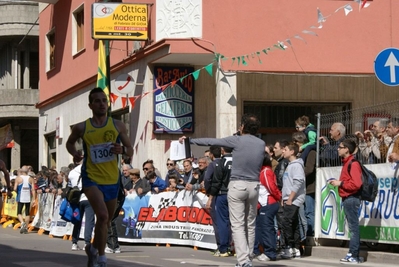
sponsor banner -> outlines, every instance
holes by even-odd
[[[17,194],[14,190],[12,193],[14,195],[10,198],[6,198],[8,199],[4,202],[3,214],[8,216],[10,217],[17,218],[17,209],[18,205],[16,201],[16,198]]]
[[[360,235],[362,241],[395,244],[399,244],[399,213],[398,200],[399,196],[398,191],[398,179],[394,175],[394,170],[392,164],[374,164],[365,166],[375,173],[378,179],[378,185],[379,191],[375,202],[362,201],[359,213]],[[330,186],[327,182],[328,179],[333,178],[339,179],[342,167],[332,167],[330,168],[319,168],[317,171],[316,196],[316,207],[315,230],[315,235],[320,238],[343,239],[349,239],[348,227],[346,221],[341,199],[338,194],[338,188]]]
[[[54,203],[54,208],[53,213],[51,219],[50,231],[49,234],[56,236],[62,237],[65,235],[71,235],[72,233],[73,228],[73,224],[69,222],[67,222],[61,219],[59,213],[61,204],[63,200],[60,195],[57,195],[55,200]]]
[[[140,197],[133,193],[127,196],[120,215],[117,219],[117,228],[120,241],[139,243],[165,243],[195,246],[212,249],[216,248],[214,232],[210,215],[203,207],[207,200],[207,196],[200,192],[195,192],[183,190],[174,192],[164,192],[157,194],[150,194]]]
[[[46,231],[50,231],[53,213],[54,201],[54,194],[50,193],[43,193],[38,195],[38,209],[31,225],[37,228],[38,228],[42,229]]]

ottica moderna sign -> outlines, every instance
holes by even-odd
[[[109,39],[113,40],[117,39],[126,40],[148,40],[148,9],[146,4],[106,3],[92,3],[92,39]]]

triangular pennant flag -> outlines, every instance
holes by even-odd
[[[240,64],[240,62],[241,58],[239,57],[237,57],[238,67]]]
[[[199,76],[200,72],[200,70],[197,70],[193,72],[192,75],[194,78],[194,80],[197,80]]]
[[[242,63],[245,67],[246,66],[248,65],[246,61],[245,60],[245,56],[242,56]]]
[[[232,106],[236,106],[237,105],[237,101],[234,95],[232,95],[227,102],[229,104]]]
[[[110,95],[110,99],[113,104],[115,104],[116,100],[120,97],[115,94],[111,92]]]
[[[349,4],[348,4],[344,7],[344,11],[346,16],[351,12],[353,11],[353,9],[351,5]]]
[[[234,56],[232,59],[232,66],[234,63],[236,58]]]
[[[268,55],[267,54],[267,49],[265,49],[261,50],[265,53],[264,54]]]
[[[222,60],[227,60],[227,58],[223,55],[220,56]]]
[[[367,0],[363,0],[363,2],[361,6],[361,8],[367,8],[369,5],[369,3],[367,3]]]
[[[122,108],[125,108],[127,103],[127,97],[121,97],[122,103]]]
[[[171,144],[171,140],[165,140],[164,143],[164,153],[166,153],[170,148]]]
[[[302,33],[308,34],[316,36],[318,36],[317,33],[313,32],[314,31],[303,30]]]
[[[301,40],[305,42],[306,45],[307,43],[305,39],[304,39],[300,36],[298,35],[296,35],[293,37]]]
[[[136,98],[134,97],[129,97],[129,101],[131,104],[131,109],[134,109],[135,105]]]
[[[260,54],[260,52],[256,52],[256,54],[258,58],[259,63],[262,64],[262,62],[259,56]]]
[[[205,65],[205,69],[211,77],[212,75],[213,77],[213,63],[210,64],[206,66]]]
[[[183,83],[183,80],[189,75],[186,75],[180,78],[180,82]]]
[[[277,48],[283,50],[284,50],[288,47],[286,46],[285,46],[283,42],[278,41],[278,43],[273,46]]]
[[[178,80],[175,80],[170,83],[171,87],[174,87],[176,85],[177,81]]]
[[[286,39],[285,42],[287,42],[291,47],[292,45],[291,40],[290,39]]]
[[[317,8],[318,18],[318,23],[320,23],[320,24],[326,21],[326,19],[322,14],[319,8]]]

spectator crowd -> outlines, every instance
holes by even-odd
[[[260,261],[274,261],[280,258],[284,259],[299,258],[304,254],[303,247],[307,238],[314,235],[317,143],[319,141],[319,166],[324,167],[341,166],[343,153],[339,153],[344,140],[350,139],[356,141],[357,149],[350,147],[350,151],[358,161],[364,164],[383,163],[394,163],[399,161],[399,119],[378,119],[364,132],[357,131],[352,135],[347,135],[345,126],[340,121],[332,124],[328,136],[321,136],[317,141],[317,131],[307,116],[301,116],[295,122],[295,130],[291,140],[282,139],[270,144],[265,144],[263,156],[259,160],[250,155],[249,160],[258,160],[263,163],[257,173],[256,217],[253,248],[244,262],[239,262],[236,266],[250,267],[254,258]],[[228,195],[231,189],[230,180],[234,182],[235,189],[248,190],[235,182],[240,179],[232,176],[235,161],[242,160],[233,143],[228,143],[226,138],[226,145],[211,145],[199,159],[189,158],[178,161],[167,159],[165,163],[168,171],[162,176],[152,159],[146,160],[139,169],[130,165],[130,158],[125,158],[121,168],[121,177],[125,196],[134,192],[140,197],[149,193],[155,194],[165,191],[185,190],[189,191],[200,190],[209,196],[204,208],[208,209],[212,219],[217,247],[213,255],[219,257],[234,256],[237,245],[232,220],[236,221],[232,199]],[[80,175],[81,165],[71,164],[57,171],[54,167],[50,168],[43,166],[36,174],[31,166],[23,166],[18,170],[12,172],[10,176],[12,190],[17,191],[18,218],[21,223],[21,234],[26,234],[30,219],[29,214],[30,207],[34,206],[35,195],[50,193],[63,196],[67,187],[81,186]],[[89,203],[83,194],[79,206],[82,214],[86,213],[86,224],[84,238],[85,245],[90,244],[95,218]],[[108,240],[105,253],[121,253],[114,224],[108,229]],[[76,224],[72,236],[72,250],[80,250],[79,241],[80,224]],[[233,138],[242,138],[239,131]],[[3,177],[2,184],[7,184]],[[3,191],[9,190],[5,185]],[[21,213],[25,206],[25,214]]]

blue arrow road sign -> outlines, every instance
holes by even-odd
[[[395,86],[399,85],[399,49],[395,48],[388,48],[381,51],[377,56],[374,63],[374,70],[377,77],[383,84],[390,86]]]

